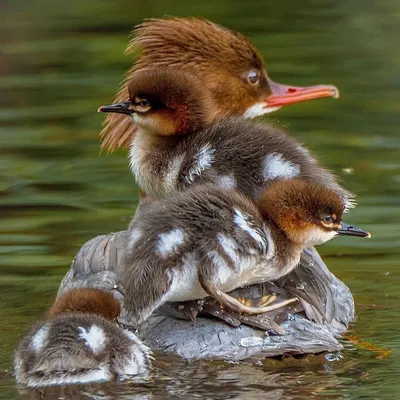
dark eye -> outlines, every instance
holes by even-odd
[[[258,84],[260,79],[260,75],[258,71],[254,71],[254,69],[252,72],[251,70],[247,76],[247,78],[248,82],[252,85],[256,85]]]
[[[141,108],[146,108],[150,107],[150,102],[148,100],[144,99],[140,100],[135,104],[138,106],[143,107]]]
[[[323,217],[323,221],[328,224],[334,223],[334,218],[332,216],[328,215]]]

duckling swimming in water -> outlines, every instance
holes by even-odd
[[[293,138],[280,129],[269,125],[257,123],[239,118],[226,118],[216,123],[212,123],[212,111],[215,106],[196,78],[190,75],[173,71],[154,70],[140,73],[133,76],[129,86],[130,100],[121,103],[100,107],[98,111],[127,114],[138,128],[130,149],[130,163],[131,169],[139,185],[149,197],[156,198],[199,182],[203,183],[210,182],[218,185],[237,189],[253,199],[258,197],[261,189],[268,180],[279,178],[287,179],[296,177],[319,183],[329,188],[339,195],[346,208],[351,206],[352,195],[339,185],[335,177],[320,165],[312,155]]]
[[[17,383],[31,387],[35,387],[108,381],[115,377],[125,379],[138,375],[145,375],[151,367],[151,351],[132,333],[119,327],[115,322],[120,313],[120,304],[111,294],[95,289],[79,288],[71,290],[60,296],[50,310],[47,319],[36,324],[20,343],[14,358],[14,372]]]
[[[369,232],[344,224],[341,219],[344,208],[341,197],[334,191],[314,182],[297,179],[275,180],[263,191],[256,204],[239,192],[214,185],[199,185],[159,200],[144,204],[139,215],[134,220],[131,226],[128,255],[125,261],[126,274],[124,279],[125,295],[124,306],[127,311],[132,313],[132,320],[139,324],[144,321],[159,307],[166,302],[173,302],[200,299],[211,296],[232,311],[255,314],[263,313],[287,304],[287,302],[259,308],[247,306],[225,293],[239,287],[277,279],[289,273],[298,264],[303,247],[324,243],[337,235],[369,236]]]

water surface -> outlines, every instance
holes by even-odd
[[[94,399],[162,399],[166,398],[255,399],[271,396],[278,399],[334,398],[339,399],[400,399],[399,291],[400,283],[399,255],[400,251],[400,142],[398,133],[400,104],[399,2],[394,0],[370,1],[304,1],[282,0],[278,2],[229,0],[193,2],[76,0],[64,1],[55,0],[29,1],[2,2],[0,88],[2,223],[1,227],[0,348],[1,398]],[[306,359],[233,364],[210,362],[187,363],[170,357],[159,357],[151,380],[139,383],[98,385],[18,393],[9,372],[12,353],[22,333],[41,317],[54,298],[60,281],[80,246],[95,235],[125,229],[137,203],[138,192],[129,173],[124,152],[100,155],[98,136],[104,116],[95,112],[99,105],[109,103],[132,60],[123,54],[131,28],[145,17],[166,15],[204,16],[246,34],[264,55],[270,76],[276,81],[297,85],[333,83],[341,89],[341,98],[337,101],[328,99],[290,106],[269,117],[287,128],[343,179],[345,186],[358,195],[358,208],[348,215],[348,221],[373,232],[372,240],[337,239],[319,248],[329,268],[350,287],[356,300],[358,317],[350,333],[361,341],[357,346],[347,344],[340,356],[327,358],[311,356]]]

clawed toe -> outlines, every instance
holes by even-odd
[[[243,305],[246,306],[253,308],[264,307],[275,301],[277,297],[274,295],[265,295],[259,298],[255,299],[247,298],[249,299],[247,299],[241,296],[237,297],[237,301]]]

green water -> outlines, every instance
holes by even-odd
[[[400,399],[399,289],[400,285],[400,142],[398,128],[400,120],[400,55],[398,42],[400,31],[400,2],[393,0],[369,1],[285,0],[273,1],[103,1],[16,0],[1,2],[0,51],[1,191],[2,221],[1,227],[0,348],[0,398],[91,399],[162,399],[166,398],[253,399],[265,398],[288,399]],[[54,298],[59,283],[80,246],[95,235],[125,229],[138,201],[138,192],[128,171],[125,153],[99,155],[98,135],[103,117],[95,112],[99,105],[109,103],[131,61],[123,53],[131,28],[143,18],[166,15],[204,16],[246,34],[264,55],[270,76],[276,81],[297,85],[332,83],[341,89],[341,98],[337,101],[327,99],[291,106],[274,114],[271,118],[286,127],[320,157],[323,162],[343,179],[346,187],[358,195],[358,208],[348,215],[348,220],[372,232],[372,240],[337,239],[319,248],[330,269],[351,288],[356,301],[358,318],[350,333],[363,341],[391,352],[389,356],[379,359],[383,353],[368,350],[368,345],[357,346],[347,345],[340,360],[328,361],[322,357],[283,362],[269,361],[261,365],[247,363],[233,364],[205,362],[188,364],[168,357],[159,358],[152,378],[139,384],[113,384],[20,393],[15,389],[10,371],[13,350],[21,335],[34,321],[38,320]]]

